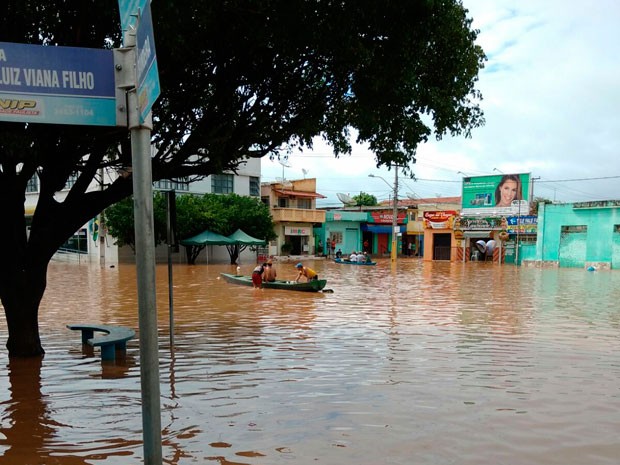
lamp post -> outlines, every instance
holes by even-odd
[[[383,177],[372,174],[367,175],[370,177],[378,178],[385,182],[390,188],[393,188],[393,206],[392,229],[392,239],[391,256],[391,260],[392,264],[396,264],[397,258],[397,242],[398,240],[397,235],[398,227],[397,223],[398,207],[398,168],[399,167],[395,166],[395,178],[393,187]]]

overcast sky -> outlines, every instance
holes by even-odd
[[[472,138],[446,138],[440,142],[433,141],[419,147],[417,161],[413,167],[417,180],[399,177],[399,197],[461,196],[462,173],[473,176],[502,173],[531,173],[535,179],[534,196],[565,202],[611,199],[620,199],[620,0],[463,0],[475,27],[480,30],[478,41],[488,58],[477,86],[483,93],[482,107],[487,125],[473,131]],[[363,191],[383,200],[390,197],[395,174],[384,169],[376,169],[373,154],[362,146],[354,146],[353,154],[336,160],[329,146],[317,142],[313,150],[291,156],[288,168],[266,158],[262,162],[262,180],[317,178],[317,191],[328,198],[318,202],[318,206],[340,206],[336,193],[356,195]],[[386,179],[368,178],[371,173]]]

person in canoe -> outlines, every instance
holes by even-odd
[[[264,272],[267,267],[267,263],[264,263],[260,265],[257,265],[254,269],[252,273],[252,282],[255,289],[258,289],[262,287],[263,276]]]
[[[274,282],[276,281],[277,273],[272,261],[273,260],[269,260],[266,264],[266,267],[263,274],[263,279],[267,282]]]
[[[302,263],[298,263],[296,266],[297,271],[298,269],[298,274],[296,280],[295,278],[295,282],[299,282],[299,281],[302,276],[306,277],[306,281],[308,282],[312,280],[318,280],[318,274],[312,269],[308,267],[304,267]]]

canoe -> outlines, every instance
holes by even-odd
[[[340,264],[356,265],[369,266],[373,266],[377,264],[377,262],[354,262],[349,260],[343,259],[334,259],[334,262]]]
[[[291,281],[277,280],[273,282],[269,282],[263,281],[262,286],[264,288],[296,291],[309,292],[320,292],[325,286],[328,280],[315,280],[307,282],[297,282]],[[253,286],[251,276],[237,275],[225,273],[221,273],[221,275],[227,282],[240,285]]]

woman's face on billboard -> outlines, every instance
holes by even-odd
[[[512,202],[516,197],[517,193],[517,182],[513,180],[506,180],[500,188],[501,200],[498,206],[510,206]]]

